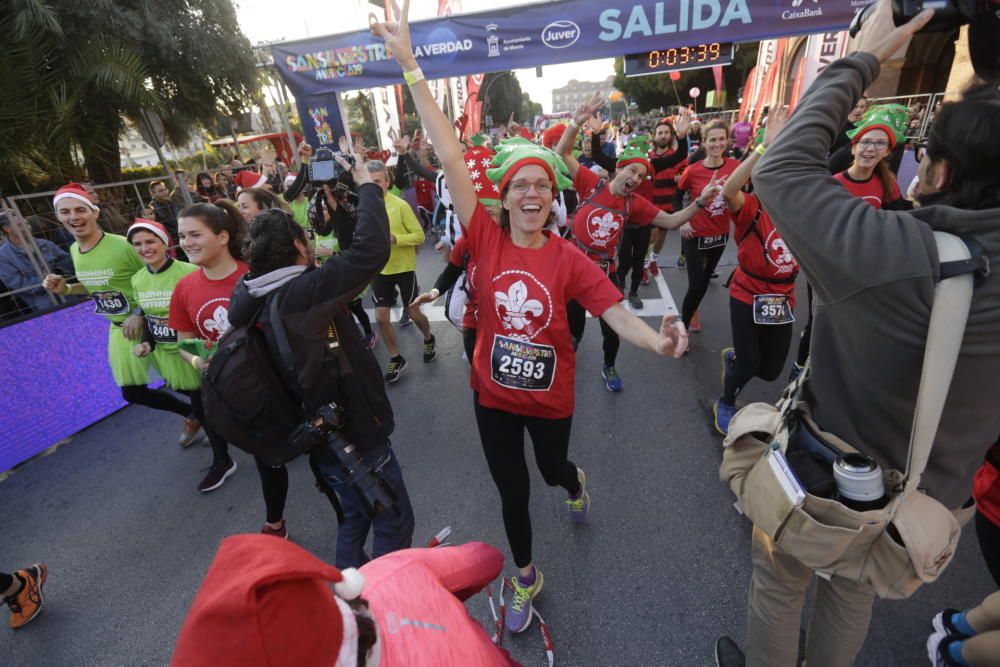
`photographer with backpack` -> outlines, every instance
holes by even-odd
[[[414,521],[402,473],[388,438],[395,424],[378,364],[358,332],[348,306],[385,264],[390,250],[388,222],[381,189],[373,183],[366,167],[337,157],[338,164],[353,175],[358,195],[357,224],[351,246],[316,268],[312,248],[302,227],[284,210],[272,209],[258,214],[250,224],[249,241],[244,254],[250,269],[234,290],[230,310],[231,331],[220,342],[204,379],[207,420],[233,444],[275,467],[307,452],[318,484],[337,509],[340,526],[337,537],[336,566],[357,568],[369,560],[363,548],[369,529],[374,528],[373,557],[410,546]]]

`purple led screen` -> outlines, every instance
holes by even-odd
[[[93,304],[86,302],[0,329],[0,445],[0,471],[5,471],[125,406],[119,389],[114,382],[107,361],[108,321],[93,313]]]

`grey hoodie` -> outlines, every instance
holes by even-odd
[[[856,101],[879,72],[879,64],[872,54],[854,54],[829,66],[811,86],[784,129],[752,174],[757,193],[814,289],[816,300],[812,347],[812,375],[805,392],[818,424],[878,460],[882,466],[904,469],[935,283],[940,272],[932,229],[977,238],[994,266],[1000,267],[1000,209],[972,211],[932,205],[906,212],[878,210],[847,192],[829,173],[826,166],[827,151]],[[922,485],[930,495],[952,508],[962,505],[971,496],[973,475],[1000,434],[1000,273],[995,272],[976,290],[955,376]]]

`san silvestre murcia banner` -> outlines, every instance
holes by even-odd
[[[566,0],[510,7],[487,12],[437,18],[411,23],[412,42],[418,62],[428,80],[473,73],[498,71],[609,57],[658,49],[696,45],[705,42],[743,42],[783,36],[841,30],[847,27],[854,14],[872,0]],[[366,30],[273,45],[274,60],[288,86],[299,96],[384,86],[403,82],[400,69],[382,43]]]

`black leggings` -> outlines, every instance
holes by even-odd
[[[365,336],[369,336],[373,333],[369,316],[364,308],[363,299],[360,297],[350,303],[349,307],[351,311],[356,317],[362,328]]]
[[[190,398],[191,404],[191,411],[195,417],[201,424],[212,449],[213,455],[213,465],[231,464],[231,458],[228,452],[228,444],[224,439],[209,428],[206,421],[202,399],[202,395],[200,390],[185,390],[181,392]]]
[[[977,511],[975,517],[976,530],[980,547],[988,568],[998,588],[1000,588],[1000,527],[984,516],[981,512]]]
[[[11,587],[14,581],[14,578],[12,574],[4,573],[0,573],[0,596],[8,589]]]
[[[811,332],[813,317],[813,303],[814,295],[811,286],[807,284],[808,304],[808,319],[806,324],[801,333],[800,343],[798,351],[797,362],[799,366],[804,366],[809,357],[811,345]]]
[[[603,319],[599,319],[603,342],[604,366],[614,366],[620,345],[620,337]],[[586,324],[586,311],[576,300],[570,300],[567,304],[567,318],[571,335],[578,341],[582,339]],[[620,284],[617,273],[612,273],[609,277],[617,288]]]
[[[192,408],[190,404],[186,403],[167,391],[160,389],[151,389],[144,385],[130,385],[121,387],[122,398],[129,403],[141,405],[159,410],[169,411],[184,417],[189,417],[192,413]]]
[[[477,328],[465,328],[463,331],[463,340],[464,350],[471,366],[472,365],[477,335]]]
[[[753,322],[753,306],[731,297],[730,302],[731,324],[733,341],[736,357],[735,372],[727,377],[722,400],[727,405],[734,405],[736,397],[745,385],[755,376],[769,382],[777,379],[783,369],[791,343],[793,324],[773,325],[760,325]]]
[[[477,392],[474,396],[474,407],[484,453],[492,477],[500,494],[505,528],[515,565],[521,569],[532,563],[532,537],[529,507],[530,480],[524,452],[524,432],[526,428],[531,437],[536,463],[546,483],[550,486],[561,486],[572,496],[581,492],[576,466],[567,458],[572,418],[552,419],[524,416],[482,406]]]
[[[265,464],[258,458],[254,457],[260,478],[262,491],[265,503],[267,523],[275,523],[282,520],[288,492],[288,474],[286,466],[272,467]]]
[[[620,285],[625,285],[626,277],[631,270],[630,293],[638,293],[645,265],[645,257],[651,241],[652,232],[654,228],[652,225],[640,226],[624,225],[619,253],[618,277]]]
[[[686,267],[688,278],[688,288],[682,303],[682,317],[685,328],[689,325],[707,291],[713,273],[725,249],[725,245],[720,246],[706,250],[698,250],[698,238],[682,239],[682,246],[686,259]]]

